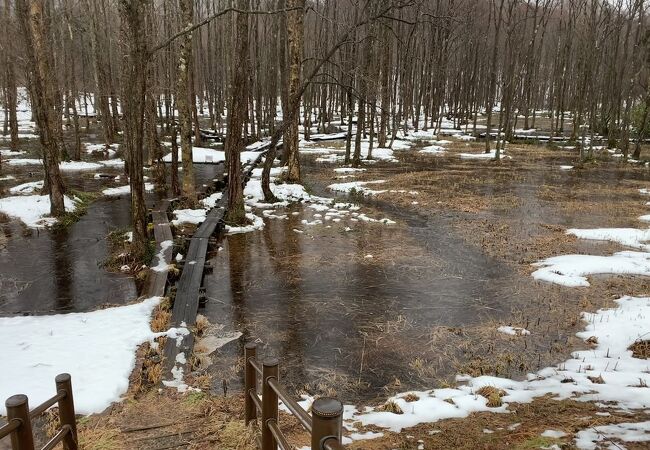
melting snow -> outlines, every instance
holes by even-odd
[[[54,379],[57,374],[66,372],[71,374],[77,414],[99,413],[121,397],[128,389],[130,375],[135,365],[135,351],[139,345],[155,337],[149,325],[152,310],[161,301],[157,296],[135,304],[90,312],[40,316],[21,316],[0,318],[0,340],[3,344],[4,357],[12,363],[5,364],[0,372],[0,399],[19,393],[28,395],[31,405],[38,405],[53,395]],[[0,405],[0,415],[6,415],[5,405],[3,401]]]

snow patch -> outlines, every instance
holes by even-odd
[[[27,394],[31,405],[40,404],[52,396],[54,379],[59,373],[71,373],[74,392],[76,413],[85,414],[100,413],[113,402],[119,401],[128,388],[130,375],[135,365],[137,346],[155,337],[149,326],[151,313],[160,301],[160,297],[152,297],[135,304],[90,312],[40,316],[21,316],[0,318],[0,340],[3,344],[4,356],[12,363],[4,365],[0,375],[0,398],[7,398],[17,393]],[[0,405],[0,415],[7,415],[3,401]]]

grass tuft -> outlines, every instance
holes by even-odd
[[[383,405],[378,408],[378,410],[395,414],[403,414],[403,410],[401,408],[394,400],[390,399]]]
[[[498,407],[502,406],[502,402],[501,397],[507,394],[504,390],[491,386],[484,386],[475,392],[484,397],[488,400],[487,405],[489,407]]]
[[[650,359],[650,340],[636,340],[628,349],[633,352],[633,357],[641,359]]]

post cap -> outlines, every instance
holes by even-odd
[[[340,416],[343,412],[343,404],[338,400],[333,398],[327,397],[323,397],[315,400],[312,405],[312,413],[319,416],[324,418],[328,418]]]
[[[66,382],[71,380],[71,375],[68,373],[61,373],[55,377],[55,382],[58,383]]]
[[[21,406],[25,404],[27,404],[28,400],[27,396],[23,394],[19,394],[11,396],[7,400],[6,398],[5,404],[6,408],[9,408]]]
[[[278,366],[279,364],[279,359],[275,357],[269,357],[263,360],[263,366],[267,367]]]
[[[249,349],[255,349],[257,346],[257,344],[253,342],[250,342],[245,344],[245,349],[251,350]]]

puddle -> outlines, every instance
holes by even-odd
[[[311,220],[312,214],[297,206],[287,220],[267,220],[265,228],[259,232],[227,237],[213,262],[214,272],[205,279],[208,301],[204,314],[213,322],[218,322],[245,335],[239,345],[222,348],[219,366],[240,353],[242,341],[258,340],[263,344],[262,354],[279,356],[284,366],[283,377],[296,391],[304,385],[337,380],[360,396],[376,396],[378,390],[397,379],[417,383],[408,366],[419,356],[417,346],[426,344],[428,330],[435,326],[460,327],[503,312],[509,308],[509,296],[504,292],[511,274],[505,267],[454,237],[445,223],[419,218],[404,226],[355,223],[351,232],[344,231],[345,225],[303,227],[301,220]],[[401,219],[394,209],[389,213],[391,218]],[[304,233],[296,233],[294,229],[305,229]],[[233,376],[229,381],[236,384],[238,380]]]
[[[212,370],[216,390],[221,388],[223,380],[236,388],[241,387],[241,359],[243,342],[258,341],[258,354],[280,357],[283,382],[294,391],[336,395],[349,401],[374,399],[389,391],[427,388],[455,371],[453,357],[462,358],[466,349],[459,348],[454,356],[432,348],[432,332],[439,326],[451,333],[462,333],[464,327],[489,325],[517,313],[520,320],[537,324],[535,339],[509,350],[533,355],[524,364],[514,363],[503,368],[506,376],[523,377],[527,371],[549,364],[559,357],[548,349],[561,343],[564,349],[575,332],[559,323],[546,323],[549,296],[562,297],[564,301],[578,304],[580,294],[531,283],[531,278],[490,257],[458,236],[453,227],[464,213],[448,211],[425,217],[371,197],[361,199],[364,209],[379,209],[382,216],[398,221],[398,225],[356,224],[346,233],[343,225],[304,227],[302,220],[313,221],[311,209],[294,206],[287,220],[267,220],[263,231],[227,237],[212,262],[215,271],[205,278],[208,302],[203,314],[226,329],[243,333],[243,339],[220,348]],[[528,237],[539,233],[539,223],[551,223],[563,226],[587,226],[579,212],[554,208],[553,202],[540,196],[540,187],[546,185],[570,191],[580,185],[604,186],[648,181],[648,171],[641,169],[632,173],[609,164],[589,170],[565,172],[553,167],[531,170],[517,168],[512,179],[504,181],[488,168],[466,163],[457,169],[488,180],[477,188],[485,195],[508,193],[519,199],[517,206],[504,210],[489,210],[476,213],[487,219],[506,213],[519,226],[514,232]],[[386,173],[423,169],[402,163],[399,167],[379,164],[373,167],[373,179],[383,179]],[[609,202],[618,194],[599,191],[592,196],[593,202]],[[310,186],[313,194],[331,196],[322,183]],[[585,250],[598,243],[583,242]],[[558,165],[567,159],[558,158]]]
[[[85,215],[76,223],[65,230],[29,229],[14,219],[0,225],[0,315],[27,314],[48,314],[52,313],[89,311],[106,304],[116,305],[133,301],[138,295],[134,281],[131,277],[106,271],[101,266],[108,253],[107,235],[113,230],[130,227],[130,197],[123,196],[113,198],[101,197],[90,204]],[[107,187],[113,187],[126,183],[94,179],[93,172],[64,174],[67,188],[88,192],[96,192]],[[22,182],[43,179],[40,172],[30,175],[37,167],[21,168],[10,171],[3,171],[4,175],[10,173],[17,179],[5,184],[1,188],[6,189]],[[197,185],[207,183],[214,177],[217,165],[195,165],[195,176]],[[103,169],[101,173],[121,174],[120,169]],[[147,194],[148,203],[153,202],[158,196],[154,194]]]

